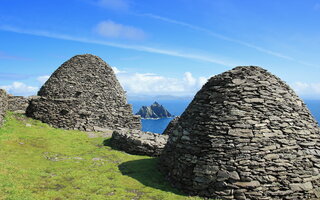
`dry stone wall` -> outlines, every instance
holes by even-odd
[[[29,105],[29,101],[30,101],[32,97],[26,97],[28,98],[21,96],[17,96],[9,95],[8,98],[8,110],[13,112],[20,113],[25,113],[27,108]]]
[[[118,130],[113,132],[111,140],[111,144],[115,149],[122,150],[128,153],[138,155],[145,155],[152,156],[156,157],[160,155],[164,148],[166,143],[167,143],[168,136],[153,133],[149,132],[144,132],[137,130],[128,130],[122,129],[124,130]]]
[[[175,126],[170,130],[168,142],[160,158],[160,168],[174,186],[190,194],[223,199],[256,200],[295,199],[313,199],[320,198],[320,148],[319,144],[320,138],[318,125],[301,99],[282,80],[259,67],[249,66],[251,67],[238,67],[211,78],[196,95]]]
[[[4,118],[5,115],[8,108],[8,96],[5,90],[1,89],[0,90],[0,126],[2,126]]]
[[[88,54],[75,56],[58,68],[41,88],[38,93],[38,97],[31,100],[29,107],[27,109],[27,116],[37,119],[54,126],[54,127],[68,129],[76,129],[88,131],[107,129],[129,128],[132,129],[141,129],[140,117],[132,114],[132,109],[131,105],[127,104],[125,93],[117,79],[111,67],[98,57]]]

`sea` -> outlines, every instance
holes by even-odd
[[[142,130],[144,131],[148,131],[161,134],[165,129],[169,123],[173,118],[165,118],[163,119],[142,119]],[[170,113],[176,116],[180,116],[184,111],[187,107],[191,101],[192,100],[157,100],[158,103],[163,105]],[[320,100],[304,100],[311,113],[315,118],[318,122],[320,125]],[[129,103],[132,104],[134,113],[138,112],[139,109],[143,106],[147,106],[151,105],[154,101],[155,100],[134,100],[130,101],[129,99]]]

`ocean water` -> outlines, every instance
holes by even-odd
[[[173,118],[166,118],[162,119],[143,119],[141,120],[142,124],[142,130],[145,131],[149,131],[155,133],[162,133]],[[192,100],[156,100],[158,103],[163,105],[171,114],[176,116],[180,116],[187,107],[191,101]],[[132,104],[134,113],[137,113],[142,106],[147,106],[151,105],[154,101],[155,100],[149,100],[141,101],[143,100],[131,101],[129,99],[129,103]]]
[[[167,118],[163,119],[142,119],[142,130],[144,131],[148,131],[156,133],[162,133],[173,118]],[[177,116],[181,115],[191,101],[192,100],[157,100],[157,102],[161,104],[172,114],[176,116]],[[304,100],[311,113],[320,124],[320,100]],[[134,113],[138,112],[139,109],[143,106],[147,106],[151,105],[154,101],[150,100],[143,101],[139,100],[140,101],[129,101],[129,103],[133,105],[133,109]]]
[[[320,100],[304,100],[304,101],[309,109],[311,113],[318,122],[320,125]]]

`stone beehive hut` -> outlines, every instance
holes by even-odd
[[[131,105],[127,104],[125,93],[118,81],[111,67],[106,64],[103,60],[96,56],[88,54],[75,56],[66,62],[54,72],[45,84],[43,85],[38,93],[39,98],[33,98],[27,110],[27,115],[31,117],[52,125],[59,128],[86,130],[86,131],[123,128],[141,129],[140,117],[133,115]]]
[[[171,183],[189,194],[226,199],[305,199],[319,197],[320,173],[320,164],[319,127],[302,101],[283,81],[259,67],[249,66],[251,67],[237,67],[231,70],[211,78],[196,95],[195,97],[169,134],[168,142],[160,158],[160,169],[164,172]]]

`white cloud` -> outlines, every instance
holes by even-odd
[[[118,10],[128,10],[129,8],[129,2],[125,0],[98,0],[97,3],[98,6],[109,9]]]
[[[126,71],[119,70],[117,67],[111,67],[113,70],[115,74],[126,73]]]
[[[308,83],[300,82],[296,82],[292,84],[292,88],[301,96],[306,97],[320,97],[320,83]]]
[[[5,89],[9,94],[18,95],[24,96],[35,95],[38,90],[38,87],[29,86],[24,83],[20,82],[14,82],[10,85],[0,86],[0,88]]]
[[[152,73],[140,73],[128,74],[130,73],[117,74],[117,77],[122,85],[129,95],[172,95],[176,96],[193,95],[201,88],[203,84],[204,77],[194,78],[190,72],[185,72],[182,78],[172,78],[159,75]]]
[[[116,38],[133,39],[138,40],[143,39],[147,36],[146,35],[143,30],[130,26],[128,26],[116,23],[110,20],[106,20],[108,21],[103,21],[98,24],[95,28],[95,31],[100,35],[104,37],[111,38]]]
[[[195,85],[197,80],[193,77],[191,72],[185,72],[184,75],[184,79],[189,86],[194,86]]]
[[[104,41],[72,36],[64,34],[54,33],[46,31],[38,30],[29,30],[21,29],[16,27],[8,26],[0,26],[0,30],[17,33],[31,35],[44,37],[58,39],[62,40],[82,42],[83,43],[96,44],[124,49],[128,49],[145,52],[158,54],[195,60],[211,63],[217,64],[225,66],[232,67],[239,65],[239,62],[235,62],[228,60],[224,59],[220,59],[215,56],[211,55],[211,56],[201,54],[193,52],[185,52],[176,50],[168,49],[162,49],[148,46],[134,45],[123,44],[111,42]]]
[[[37,77],[37,80],[41,83],[39,84],[43,84],[51,77],[49,75],[45,75]]]

